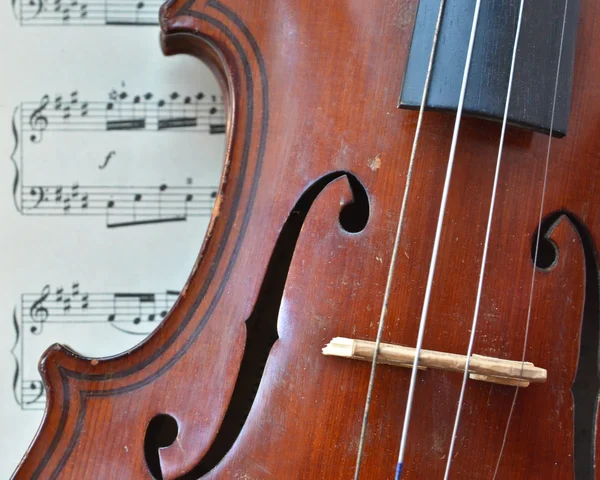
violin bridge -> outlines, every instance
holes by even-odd
[[[544,383],[547,378],[547,371],[528,362],[501,359],[473,354],[469,364],[469,374],[471,379],[504,385],[526,387],[531,383]],[[336,337],[321,351],[325,355],[372,362],[375,351],[375,342],[370,341]],[[457,354],[427,350],[421,350],[419,358],[418,368],[423,370],[430,368],[463,373],[466,366],[467,356]],[[381,342],[377,359],[377,363],[408,368],[412,368],[415,356],[415,348]]]

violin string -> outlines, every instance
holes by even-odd
[[[457,431],[460,423],[461,414],[467,382],[469,375],[469,370],[476,332],[482,293],[490,237],[500,169],[508,117],[513,80],[524,7],[525,0],[521,0],[518,15],[507,92],[496,164],[492,191],[487,225],[478,284],[475,307],[474,311],[461,388],[456,412],[454,425],[449,448],[444,480],[448,479],[453,458],[457,435]]]
[[[442,197],[438,218],[433,248],[422,311],[419,326],[417,341],[412,369],[403,427],[401,437],[395,478],[397,480],[401,477],[407,440],[418,369],[418,364],[422,346],[427,317],[438,254],[445,211],[456,150],[465,97],[468,78],[478,22],[481,0],[476,0],[474,13],[464,70],[456,117]]]
[[[552,108],[551,119],[548,142],[545,163],[542,192],[541,196],[537,231],[532,276],[530,287],[530,293],[521,362],[521,376],[523,371],[525,362],[533,301],[534,290],[540,241],[547,181],[547,177],[551,152],[552,136],[553,131],[560,78],[560,69],[564,44],[564,39],[568,9],[569,0],[565,0],[563,19],[559,52],[557,62],[557,66]],[[516,386],[502,442],[501,447],[494,473],[493,480],[497,477],[501,460],[505,447],[508,435],[509,428],[513,415],[520,386]]]
[[[370,407],[372,400],[377,363],[382,335],[386,318],[393,279],[394,269],[397,259],[407,203],[411,184],[417,149],[428,94],[429,90],[441,24],[446,0],[441,0],[438,12],[429,59],[424,86],[408,168],[405,186],[394,243],[379,321],[375,345],[375,350],[372,361],[367,394],[363,416],[354,479],[358,480],[363,456]]]

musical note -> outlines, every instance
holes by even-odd
[[[180,293],[179,291],[171,290],[167,290],[165,293],[165,301],[164,306],[165,306],[164,310],[160,313],[161,317],[163,318],[167,315],[168,311],[172,308],[175,303],[175,302],[179,297]]]
[[[151,329],[139,329],[134,331],[127,328],[127,325],[141,325],[155,321],[158,317],[163,318],[179,295],[179,291],[171,290],[155,293],[118,292],[112,293],[90,292],[81,292],[80,282],[73,282],[69,293],[63,286],[57,287],[52,295],[51,286],[47,285],[42,289],[42,294],[22,294],[22,311],[29,311],[29,316],[23,322],[30,327],[30,332],[38,334],[43,332],[39,325],[66,324],[86,324],[109,323],[112,327],[135,335],[148,334]]]
[[[155,99],[153,92],[132,95],[122,83],[120,88],[110,90],[107,102],[83,101],[78,90],[73,90],[65,95],[58,94],[52,97],[44,95],[39,102],[24,102],[20,105],[21,131],[30,136],[32,143],[38,143],[52,132],[95,132],[132,131],[187,132],[202,131],[212,134],[225,131],[225,117],[222,99],[216,95],[199,92],[194,95],[183,95],[174,90],[164,99]],[[15,178],[22,183],[13,188],[15,195],[18,188],[20,198],[14,200],[18,210],[23,215],[105,216],[105,227],[111,228],[186,221],[191,217],[210,217],[217,188],[207,185],[192,187],[190,182],[187,186],[162,184],[155,186],[74,184],[24,184],[22,179],[32,177],[24,174],[27,157],[38,152],[26,154],[21,146],[21,163],[14,162],[17,169]],[[99,169],[105,170],[117,152],[113,149],[109,151]],[[29,118],[25,124],[22,118]]]
[[[193,194],[188,194],[185,196],[184,211],[184,217],[187,218],[188,214],[188,206],[194,199],[194,198]]]
[[[133,7],[133,8],[124,5],[119,9],[115,8],[107,9],[105,20],[106,25],[134,26],[149,25],[157,25],[158,11],[159,6],[155,0],[146,0],[144,1],[137,1]]]
[[[40,380],[23,380],[22,385],[22,393],[21,400],[23,408],[35,406],[39,406],[43,408],[45,404],[45,392],[43,384]]]
[[[84,3],[80,3],[76,0],[71,0],[67,3],[60,0],[13,0],[13,12],[21,25],[44,26],[65,26],[74,25],[78,26],[89,25],[139,26],[158,25],[158,11],[162,2],[158,0],[146,0],[142,1],[130,0],[122,0],[118,2],[113,0],[89,0]]]
[[[156,306],[156,295],[152,293],[115,293],[113,297],[113,311],[108,315],[108,320],[112,327],[129,334],[140,335],[146,335],[145,331],[139,331],[133,330],[133,326],[139,325],[143,322],[153,322],[155,318]],[[120,326],[118,321],[123,317]],[[129,322],[132,326],[128,327]]]
[[[218,103],[216,95],[212,95],[212,99],[213,103],[209,111],[210,116],[209,119],[209,134],[224,134],[226,129],[225,121],[225,117],[223,111],[223,107],[222,102]]]
[[[29,124],[21,126],[24,133],[29,133],[32,142],[37,143],[41,141],[43,132],[62,131],[82,132],[105,131],[141,131],[145,132],[156,131],[183,132],[197,131],[213,134],[224,134],[226,128],[225,115],[223,102],[215,95],[211,95],[212,102],[206,102],[204,93],[197,94],[192,101],[192,96],[181,97],[176,91],[171,94],[169,101],[161,100],[155,103],[150,103],[153,97],[151,93],[132,96],[125,91],[110,91],[109,101],[80,101],[77,91],[71,92],[69,101],[65,101],[64,97],[57,95],[52,102],[52,109],[47,108],[51,102],[49,95],[44,95],[40,102],[23,102],[20,107],[23,114],[29,118]]]
[[[185,186],[171,187],[161,183],[160,187],[134,187],[126,189],[94,193],[99,197],[106,198],[103,212],[96,213],[105,215],[107,228],[115,228],[139,225],[186,221],[189,217],[210,216],[214,202],[214,187],[201,187]],[[95,210],[101,206],[103,202],[94,200],[94,206],[89,208],[87,213],[78,212],[82,214],[94,215]],[[134,190],[133,194],[126,193]]]
[[[42,326],[57,328],[66,325],[105,325],[127,335],[144,336],[154,329],[157,323],[165,317],[181,293],[175,290],[153,293],[118,292],[111,293],[95,292],[82,292],[80,282],[73,281],[70,292],[59,286],[54,290],[48,285],[44,286],[41,294],[22,294],[20,314],[22,326],[29,327],[30,332],[36,335],[42,334]],[[11,351],[16,361],[16,368],[13,378],[13,390],[16,402],[25,410],[32,409],[43,409],[45,405],[45,392],[43,384],[40,379],[33,379],[24,374],[26,358],[23,357],[24,338],[20,334],[16,310],[13,318],[16,335],[15,345]]]
[[[50,216],[62,215],[77,216],[104,216],[107,228],[113,228],[149,224],[184,221],[191,217],[210,217],[216,195],[216,186],[169,186],[162,184],[157,187],[147,186],[129,186],[117,187],[74,184],[70,186],[59,185],[51,186],[25,186],[22,198],[22,214]]]

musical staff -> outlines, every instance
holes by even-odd
[[[38,335],[43,332],[43,327],[48,324],[57,323],[82,324],[105,323],[126,333],[138,335],[146,335],[153,330],[154,325],[149,325],[150,328],[143,328],[143,325],[158,322],[165,316],[178,296],[180,292],[170,290],[159,293],[130,293],[126,292],[108,293],[91,293],[81,291],[79,283],[74,282],[69,291],[60,286],[51,291],[51,287],[47,284],[40,293],[24,293],[21,298],[21,312],[23,325],[32,333]],[[41,319],[35,312],[42,307],[46,314]]]
[[[42,381],[38,379],[33,380],[31,379],[23,379],[20,383],[20,396],[16,395],[19,400],[18,402],[23,410],[43,410],[46,402],[46,396],[44,387]]]
[[[175,186],[171,187],[164,184],[156,187],[144,186],[134,186],[108,187],[91,185],[83,186],[76,185],[68,186],[22,186],[21,206],[23,215],[100,216],[105,217],[107,227],[112,228],[153,223],[161,223],[175,221],[184,221],[191,217],[206,217],[211,215],[216,195],[216,187]]]
[[[81,101],[76,90],[66,97],[59,95],[52,98],[48,95],[44,95],[39,102],[21,102],[21,131],[28,136],[31,142],[40,143],[46,131],[92,132],[109,131],[140,131],[153,132],[160,131],[187,132],[194,131],[212,134],[225,134],[226,122],[223,100],[214,95],[207,96],[201,92],[193,96],[182,96],[176,92],[171,93],[168,99],[156,99],[152,93],[131,96],[126,92],[111,91],[108,101]]]
[[[193,95],[183,95],[176,91],[164,96],[155,96],[151,91],[141,95],[129,93],[122,84],[122,89],[110,90],[107,101],[84,101],[76,89],[65,95],[43,95],[38,102],[22,102],[13,115],[14,151],[11,157],[15,167],[13,186],[14,203],[21,214],[43,216],[89,216],[104,217],[106,227],[113,228],[186,221],[194,217],[210,217],[218,189],[213,185],[192,185],[193,179],[188,177],[184,185],[158,177],[155,184],[136,185],[134,180],[124,185],[123,181],[132,169],[127,165],[131,158],[143,159],[143,154],[131,150],[133,136],[123,136],[120,132],[136,133],[141,132],[186,133],[196,139],[195,134],[220,135],[226,132],[223,100],[216,95],[199,92]],[[112,143],[105,147],[86,169],[85,161],[74,165],[68,172],[69,176],[81,174],[85,176],[81,181],[34,179],[23,171],[41,171],[41,165],[47,171],[48,148],[53,148],[57,159],[68,144],[76,147],[92,142],[97,145],[96,136],[100,131]],[[163,143],[159,135],[152,135],[148,141],[160,148]],[[158,150],[152,149],[152,157],[159,158]],[[116,151],[129,151],[128,155]],[[150,144],[144,141],[144,148]]]
[[[119,1],[111,0],[13,0],[13,13],[21,25],[27,26],[141,26],[158,25],[158,15],[159,9],[162,4],[162,0],[125,0]]]
[[[61,328],[67,326],[88,328],[93,325],[109,327],[127,335],[147,336],[167,314],[177,299],[180,292],[173,290],[146,293],[132,292],[87,292],[82,290],[79,282],[73,282],[68,288],[45,285],[39,293],[22,293],[19,311],[20,322],[15,312],[14,324],[17,337],[13,354],[17,362],[14,377],[13,388],[15,399],[22,409],[43,409],[45,405],[45,394],[42,382],[29,376],[31,370],[26,363],[34,360],[26,356],[26,338],[43,336],[48,328],[56,327]]]

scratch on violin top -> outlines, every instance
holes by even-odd
[[[181,451],[185,453],[185,450],[178,436],[176,439],[177,444]]]

